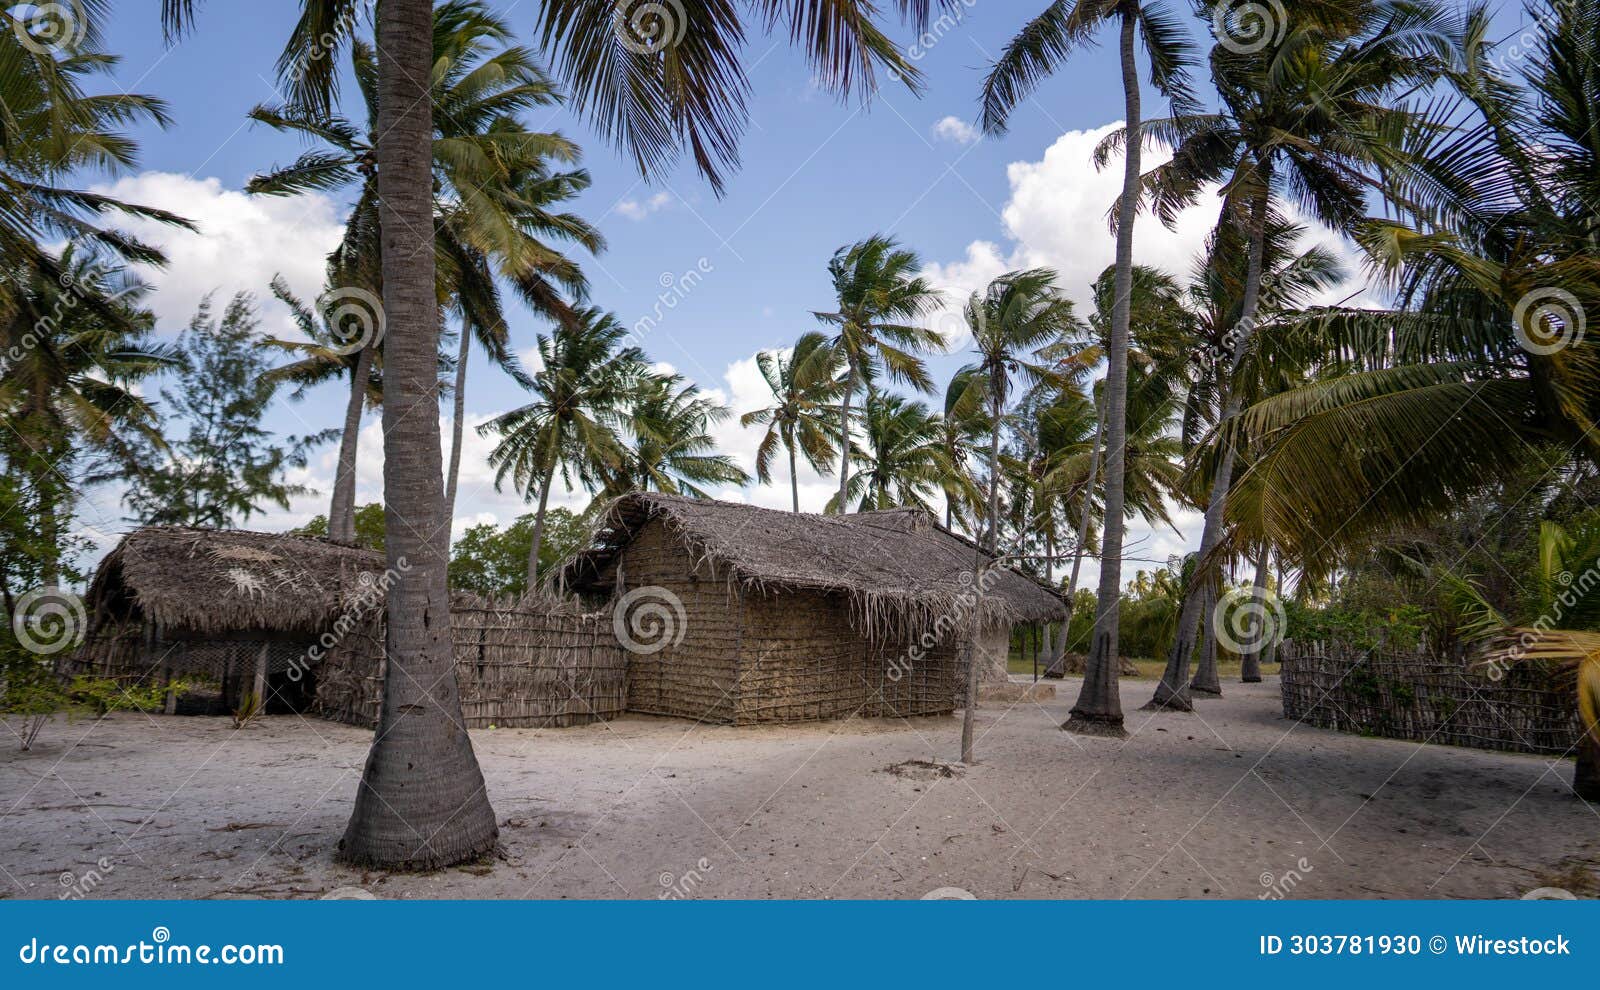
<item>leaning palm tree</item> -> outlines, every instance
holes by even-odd
[[[729,455],[719,452],[710,428],[730,418],[729,410],[709,397],[680,375],[650,374],[640,381],[625,406],[614,417],[625,447],[618,467],[604,471],[609,475],[604,492],[608,498],[636,491],[656,491],[709,499],[703,485],[718,484],[742,486],[751,480]]]
[[[385,361],[390,390],[384,409],[385,434],[395,453],[385,459],[386,547],[392,564],[404,559],[409,567],[386,596],[389,636],[384,697],[377,733],[340,856],[350,861],[385,866],[433,867],[469,859],[490,850],[499,835],[467,733],[461,729],[460,704],[452,676],[445,544],[438,538],[443,500],[437,393],[432,377],[438,339],[435,255],[431,250],[433,174],[427,156],[415,154],[434,134],[430,93],[432,4],[426,0],[387,0],[375,9],[379,123],[375,155],[380,194],[375,227],[382,233],[383,306],[392,335]],[[737,157],[738,136],[747,114],[741,40],[751,24],[785,23],[810,58],[821,86],[843,94],[873,92],[878,70],[888,70],[915,88],[920,77],[915,67],[888,39],[870,11],[853,4],[760,1],[747,10],[677,5],[653,8],[641,35],[627,33],[639,22],[618,20],[614,6],[585,0],[545,0],[537,7],[541,40],[572,87],[576,108],[629,151],[642,172],[660,171],[686,150],[719,193]],[[332,56],[349,38],[362,6],[355,0],[303,0],[302,15],[277,67],[293,104],[326,114],[336,95],[338,75]],[[163,21],[170,36],[184,33],[193,23],[197,0],[162,0]],[[902,0],[897,6],[919,31],[928,24],[929,0]]]
[[[1146,178],[1155,211],[1169,224],[1213,183],[1222,182],[1222,222],[1239,225],[1247,245],[1247,269],[1238,315],[1225,356],[1231,370],[1241,366],[1257,327],[1266,237],[1274,221],[1273,194],[1290,195],[1325,224],[1349,231],[1364,217],[1367,193],[1376,180],[1406,173],[1404,136],[1422,123],[1401,97],[1437,78],[1444,66],[1438,50],[1449,43],[1446,22],[1432,3],[1311,3],[1296,6],[1280,36],[1259,48],[1230,44],[1225,33],[1211,55],[1212,74],[1224,105],[1221,113],[1183,116],[1149,125],[1180,138],[1171,161]],[[1212,554],[1219,544],[1237,450],[1230,443],[1220,453],[1207,501],[1195,583],[1187,600],[1165,673],[1149,706],[1189,711],[1188,674]],[[1244,396],[1230,388],[1219,417],[1224,427],[1239,414]],[[1101,146],[1104,154],[1120,142],[1114,139]]]
[[[830,469],[835,452],[833,444],[833,408],[841,399],[844,386],[840,373],[842,363],[838,350],[819,332],[804,333],[789,351],[762,351],[757,356],[757,366],[776,403],[744,414],[740,421],[742,427],[766,426],[756,458],[757,479],[763,484],[771,484],[771,466],[780,446],[787,452],[793,511],[799,513],[797,454],[803,452],[810,466],[820,473]]]
[[[864,416],[862,442],[852,450],[852,459],[859,468],[849,476],[845,498],[856,501],[859,512],[914,506],[932,511],[932,502],[950,469],[940,442],[939,417],[920,402],[891,394],[879,393],[868,397]],[[828,505],[829,511],[840,511],[837,495]]]
[[[839,493],[834,501],[840,513],[847,511],[851,429],[851,403],[861,384],[872,382],[881,369],[891,380],[904,382],[923,392],[932,391],[933,383],[918,352],[941,348],[944,342],[938,333],[911,322],[933,309],[940,296],[927,280],[916,273],[923,267],[915,252],[900,248],[892,238],[877,235],[838,250],[827,266],[836,298],[836,311],[814,313],[819,320],[835,329],[832,343],[845,358],[846,376],[839,413]]]
[[[1126,143],[1123,186],[1116,210],[1115,305],[1108,345],[1105,395],[1106,527],[1103,537],[1096,625],[1084,684],[1065,729],[1119,735],[1123,719],[1116,677],[1123,532],[1122,480],[1125,451],[1129,301],[1132,289],[1134,228],[1141,178],[1144,131],[1135,46],[1142,39],[1149,61],[1151,83],[1182,111],[1191,109],[1187,71],[1192,49],[1187,30],[1163,4],[1128,0],[1057,0],[1022,29],[997,60],[983,86],[983,127],[990,133],[1003,133],[1013,108],[1076,51],[1090,44],[1097,30],[1116,20],[1119,30],[1119,56],[1127,132],[1136,137]]]
[[[536,400],[499,416],[479,428],[482,434],[500,437],[489,463],[497,469],[496,486],[508,480],[526,497],[537,497],[533,535],[527,566],[529,590],[537,587],[538,560],[548,506],[558,467],[565,487],[580,485],[593,491],[610,474],[622,471],[627,453],[615,425],[643,380],[643,354],[638,348],[624,345],[629,330],[611,314],[592,308],[577,310],[572,324],[558,324],[551,333],[537,338],[541,369],[531,376],[530,387]]]

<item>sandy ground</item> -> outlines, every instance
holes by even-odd
[[[49,725],[31,753],[0,752],[0,897],[315,897],[368,892],[379,897],[552,898],[669,897],[916,898],[945,887],[987,898],[1517,897],[1537,886],[1562,886],[1589,897],[1600,889],[1600,810],[1573,797],[1570,762],[1349,736],[1283,721],[1275,677],[1260,685],[1226,684],[1227,698],[1203,702],[1198,715],[1130,713],[1128,741],[1080,738],[1057,730],[1078,690],[1069,680],[1053,701],[986,708],[978,715],[980,764],[945,775],[936,768],[886,769],[909,761],[950,762],[958,751],[959,718],[845,722],[782,728],[732,728],[637,716],[577,729],[474,731],[474,741],[502,827],[502,848],[490,862],[426,875],[363,875],[332,863],[371,733],[323,722],[282,716],[239,732],[226,719],[130,716]],[[1124,684],[1126,708],[1146,701],[1149,683]]]

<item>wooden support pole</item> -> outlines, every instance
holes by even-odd
[[[267,674],[270,643],[263,642],[257,655],[254,678],[254,692],[260,713],[265,715],[266,707]]]

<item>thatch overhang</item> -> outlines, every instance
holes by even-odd
[[[165,638],[315,638],[332,625],[348,609],[382,603],[386,558],[380,553],[303,535],[173,527],[146,527],[128,534],[102,562],[90,586],[87,605],[95,623],[139,621],[155,623]]]
[[[653,493],[635,493],[621,497],[606,507],[588,546],[558,567],[547,580],[556,592],[608,592],[615,586],[615,562],[637,531],[651,520],[661,519],[699,561],[709,562],[745,588],[764,591],[806,590],[847,595],[859,628],[873,634],[914,634],[943,619],[969,617],[976,607],[983,627],[1066,620],[1068,612],[1061,596],[1026,574],[1005,566],[987,569],[990,559],[969,539],[948,530],[926,511],[911,508],[843,515],[821,515],[774,510],[749,505]],[[974,572],[981,559],[987,575],[981,595],[974,589]]]

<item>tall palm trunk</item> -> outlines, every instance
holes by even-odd
[[[546,453],[548,458],[535,519],[527,567],[527,593],[532,594],[537,587],[539,559],[545,527],[548,501],[556,468],[556,454],[558,447],[560,423],[552,420],[551,427],[551,437]]]
[[[974,763],[975,712],[980,680],[980,664],[990,661],[980,644],[986,566],[999,566],[995,560],[986,560],[983,551],[975,553],[973,577],[974,602],[968,629],[968,668],[961,743],[961,760],[965,765]],[[991,558],[998,555],[998,506],[1000,414],[1003,407],[1004,368],[1000,366],[991,372],[990,391],[991,426],[988,497],[988,532],[979,542]],[[1005,648],[1009,652],[1009,637]]]
[[[444,500],[443,523],[447,527],[453,527],[453,516],[457,493],[463,439],[465,392],[471,337],[468,327],[464,324],[461,331],[461,339],[458,354],[453,402],[452,443]],[[452,530],[447,528],[447,536]]]
[[[790,437],[787,445],[788,449],[789,470],[791,481],[791,487],[793,511],[799,514],[800,508],[798,493],[797,464],[794,438]]]
[[[373,346],[361,348],[353,372],[341,438],[329,516],[329,537],[338,542],[351,543],[355,542],[355,477],[361,421],[373,359]]]
[[[990,391],[991,432],[989,456],[989,480],[987,496],[987,532],[984,544],[990,556],[998,553],[998,523],[1000,470],[999,457],[1001,421],[1004,405],[1005,372],[1003,366],[998,366],[991,372]]]
[[[1100,459],[1102,438],[1106,424],[1106,414],[1103,405],[1098,414],[1094,444],[1091,454],[1091,461],[1085,489],[1084,499],[1077,536],[1077,544],[1070,576],[1067,596],[1069,611],[1077,589],[1083,559],[1086,554],[1087,539],[1092,516],[1092,496],[1096,482]]]
[[[1246,683],[1256,683],[1262,680],[1261,665],[1269,637],[1274,631],[1263,626],[1260,634],[1241,658],[1241,682]],[[1258,603],[1266,598],[1269,577],[1270,551],[1264,544],[1257,557],[1255,575],[1253,585],[1253,599]]]
[[[379,84],[378,170],[384,309],[390,330],[386,346],[385,453],[386,551],[393,582],[387,594],[386,676],[378,726],[339,855],[347,863],[397,869],[434,869],[483,856],[498,842],[496,820],[463,720],[455,675],[446,573],[447,543],[438,536],[443,498],[436,370],[438,324],[432,244],[431,105],[428,90],[432,54],[433,12],[429,0],[385,0],[376,17]]]
[[[1085,680],[1065,728],[1097,734],[1123,735],[1123,714],[1120,701],[1118,651],[1118,627],[1120,619],[1121,561],[1124,525],[1127,381],[1131,292],[1133,276],[1133,237],[1141,180],[1142,123],[1138,74],[1134,51],[1136,23],[1135,11],[1125,9],[1121,14],[1120,55],[1127,133],[1124,178],[1119,207],[1114,282],[1114,302],[1107,358],[1108,365],[1105,385],[1106,447],[1105,514],[1095,628],[1087,661]]]
[[[1186,592],[1177,634],[1163,677],[1147,709],[1191,710],[1188,687],[1188,669],[1202,608],[1201,593],[1204,583],[1196,578]],[[1251,206],[1248,262],[1240,318],[1235,328],[1230,371],[1237,368],[1252,335],[1258,307],[1270,196],[1269,176],[1262,175],[1259,190]],[[1202,574],[1221,537],[1226,501],[1230,490],[1236,451],[1226,440],[1206,507],[1196,575]],[[1219,421],[1218,435],[1225,438],[1223,427],[1239,414],[1243,399],[1231,387],[1226,390],[1223,412]]]
[[[1200,659],[1190,689],[1196,693],[1216,697],[1222,694],[1218,668],[1218,642],[1213,623],[1208,622],[1201,628]],[[1209,615],[1215,610],[1217,601],[1217,581],[1214,576],[1207,582],[1203,602],[1204,612]]]
[[[851,432],[850,416],[852,399],[857,379],[857,368],[854,356],[847,353],[847,380],[841,406],[841,444],[839,478],[838,506],[837,511],[841,515],[847,513],[847,490]]]

